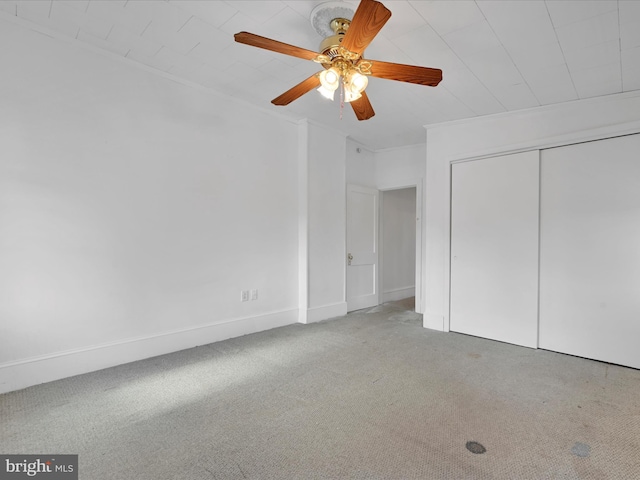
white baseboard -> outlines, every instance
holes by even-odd
[[[408,286],[410,287],[405,287],[384,291],[382,295],[382,302],[384,303],[394,301],[396,301],[415,296],[415,286]]]
[[[302,313],[298,322],[308,324],[344,315],[347,313],[347,302],[339,302],[339,303],[317,307],[307,309],[306,314]]]
[[[444,316],[440,315],[428,314],[423,314],[423,327],[435,330],[441,331],[445,331],[444,326]]]
[[[146,337],[132,338],[106,344],[86,347],[58,353],[18,360],[0,365],[0,394],[29,387],[35,385],[161,355],[244,335],[296,323],[298,319],[298,309],[294,309],[222,322],[203,326],[163,333]]]

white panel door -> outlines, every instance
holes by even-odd
[[[529,347],[537,348],[538,295],[539,164],[539,152],[533,151],[452,165],[452,201],[450,330]]]
[[[346,289],[347,297],[347,310],[351,311],[374,306],[379,304],[378,283],[378,226],[379,194],[378,190],[354,185],[347,185],[347,275]]]
[[[640,156],[640,135],[633,135],[544,150],[541,156],[540,344],[541,348],[633,367],[640,368]]]

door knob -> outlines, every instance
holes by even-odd
[[[353,259],[353,255],[350,253],[349,252],[347,257],[348,261],[348,265],[351,265],[351,263]]]

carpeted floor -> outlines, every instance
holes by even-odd
[[[411,300],[387,304],[313,325],[293,325],[46,384],[0,396],[0,453],[79,453],[80,479],[317,479],[640,479],[640,371],[540,350],[534,350],[458,334],[429,331],[421,328],[421,316],[413,312]],[[479,442],[487,451],[476,455],[466,448],[467,442]]]

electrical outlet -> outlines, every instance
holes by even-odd
[[[241,301],[244,302],[249,301],[249,291],[247,291],[243,290],[242,292],[241,290]]]
[[[256,289],[252,289],[251,292],[251,300],[257,300],[258,298],[258,290]]]

